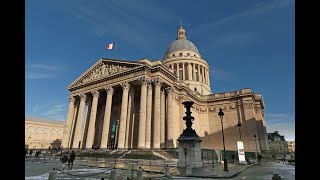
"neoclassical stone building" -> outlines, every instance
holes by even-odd
[[[39,118],[26,117],[25,120],[25,142],[26,148],[31,149],[47,149],[50,147],[54,148],[60,146],[63,135],[65,122],[63,121],[56,121]]]
[[[177,32],[177,39],[169,45],[162,60],[151,61],[147,59],[142,59],[135,62],[115,59],[102,58],[67,87],[70,92],[69,99],[69,105],[62,143],[63,147],[76,148],[91,148],[95,146],[106,148],[113,144],[119,149],[140,149],[178,148],[177,139],[185,127],[183,119],[185,112],[182,102],[187,100],[195,102],[192,109],[192,114],[195,118],[193,127],[202,139],[201,147],[209,149],[223,149],[221,127],[221,123],[218,113],[221,107],[225,115],[223,120],[224,124],[225,141],[227,150],[237,150],[236,142],[239,138],[239,129],[237,124],[241,123],[241,137],[246,151],[256,152],[256,145],[253,135],[257,134],[260,140],[259,150],[268,150],[268,145],[264,115],[264,102],[262,96],[246,88],[230,92],[225,92],[213,94],[211,90],[209,77],[210,71],[208,63],[203,58],[195,45],[187,39],[185,28],[180,27]]]

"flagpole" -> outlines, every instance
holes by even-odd
[[[114,60],[115,58],[117,46],[117,42],[113,43],[115,44],[114,51]]]

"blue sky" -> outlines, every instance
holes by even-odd
[[[186,37],[196,45],[202,56],[210,66],[210,72],[211,88],[214,93],[226,91],[232,91],[244,88],[250,88],[255,92],[263,95],[265,103],[265,116],[268,132],[279,130],[280,134],[285,135],[286,140],[295,140],[295,134],[295,79],[295,28],[294,16],[295,2],[291,0],[227,0],[223,1],[213,0],[204,0],[200,1],[188,0],[163,1],[147,0],[93,0],[77,0],[63,1],[33,0],[25,2],[25,79],[26,83],[25,92],[26,99],[25,114],[29,117],[38,117],[64,121],[67,113],[69,92],[66,87],[102,57],[135,61],[142,58],[153,60],[162,59],[166,49],[175,39],[180,19],[186,31]],[[109,51],[105,49],[105,45],[111,42],[118,42],[117,49]]]

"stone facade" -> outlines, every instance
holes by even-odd
[[[26,148],[31,149],[48,149],[49,147],[54,148],[60,146],[63,134],[64,126],[65,122],[63,121],[52,121],[44,119],[38,118],[26,118],[25,121],[25,144]]]
[[[285,142],[284,136],[282,136],[277,132],[279,131],[274,131],[274,133],[268,133],[269,147],[271,151],[272,152],[278,154],[285,154],[289,152],[288,149],[288,145],[286,140]]]
[[[289,141],[287,142],[288,146],[288,151],[291,153],[295,153],[295,141]]]
[[[69,99],[69,105],[62,143],[63,147],[76,148],[91,148],[96,145],[102,148],[114,147],[121,149],[178,148],[178,138],[185,127],[183,119],[185,110],[182,101],[193,101],[192,114],[195,118],[193,127],[202,140],[201,148],[210,149],[223,149],[221,129],[221,121],[218,115],[220,107],[225,114],[223,121],[224,127],[226,150],[237,150],[236,143],[239,139],[239,130],[236,124],[241,123],[241,137],[246,151],[256,152],[255,141],[253,135],[257,134],[260,141],[259,149],[268,150],[268,145],[264,115],[264,102],[262,96],[247,88],[229,92],[215,93],[211,92],[208,63],[203,59],[194,44],[187,40],[184,29],[180,27],[177,38],[168,48],[162,60],[151,61],[147,59],[142,59],[135,62],[122,60],[102,58],[67,87],[70,92]]]

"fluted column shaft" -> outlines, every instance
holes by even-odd
[[[127,112],[126,125],[127,126],[126,129],[125,144],[125,148],[130,148],[129,146],[131,142],[131,129],[129,128],[132,128],[132,121],[131,117],[132,111],[131,113],[132,105],[132,100],[134,97],[134,89],[130,89],[129,92]]]
[[[196,76],[195,63],[193,63],[193,80],[196,81]]]
[[[99,93],[97,90],[95,90],[91,92],[93,97],[91,109],[90,116],[88,131],[86,143],[86,148],[92,148],[92,146],[94,142],[95,129],[96,117],[97,107],[98,103]]]
[[[167,121],[167,145],[166,147],[170,147],[170,145],[173,146],[170,144],[168,144],[169,143],[173,141],[173,108],[172,110],[173,106],[173,96],[172,98],[173,91],[173,87],[168,87],[167,89],[166,87],[167,93],[167,97],[168,105],[167,109],[168,113]]]
[[[80,93],[80,99],[81,99],[80,103],[79,108],[78,116],[76,124],[74,137],[73,144],[72,148],[77,148],[79,147],[79,143],[81,136],[81,127],[84,111],[84,105],[87,97],[86,96],[83,92],[81,95]]]
[[[180,77],[180,63],[175,64],[178,66],[176,66],[177,68],[177,72],[176,70],[177,74],[178,80],[180,80],[179,75]]]
[[[150,148],[151,146],[151,125],[152,109],[153,105],[152,104],[152,84],[150,81],[147,86],[147,104],[146,121],[146,141],[145,146],[146,148]]]
[[[120,124],[119,135],[118,144],[118,148],[125,148],[125,144],[126,130],[127,126],[126,121],[127,123],[126,117],[127,119],[128,101],[128,97],[130,86],[127,82],[125,82],[121,84],[123,90],[122,101],[121,107]]]
[[[207,74],[208,84],[210,87],[210,74],[209,69],[207,69]]]
[[[107,148],[107,146],[109,139],[109,131],[110,121],[111,113],[112,103],[112,99],[114,91],[112,87],[108,86],[104,88],[106,89],[107,94],[106,103],[104,116],[103,125],[102,135],[101,144],[100,148]]]
[[[163,90],[161,90],[161,95],[160,100],[161,98],[160,107],[161,107],[160,110],[161,111],[160,116],[160,147],[165,147],[165,94]]]
[[[188,80],[193,80],[192,77],[192,70],[191,63],[188,63]]]
[[[75,99],[74,97],[70,95],[68,99],[69,99],[69,104],[67,116],[66,123],[64,130],[62,141],[61,145],[65,148],[69,148],[69,142],[71,131],[72,122],[74,109],[74,105]]]
[[[153,148],[160,148],[160,125],[161,127],[160,118],[160,107],[161,109],[160,102],[160,94],[161,86],[162,82],[161,79],[157,78],[156,80],[155,78],[153,82],[155,86],[154,104],[154,118],[153,135]]]
[[[182,66],[182,80],[183,80],[187,79],[185,77],[186,72],[185,71],[185,63],[183,61]]]
[[[145,148],[145,137],[146,119],[146,107],[147,101],[146,97],[147,93],[147,77],[146,79],[145,77],[140,79],[141,85],[140,105],[139,122],[139,129],[138,144],[138,148]]]
[[[204,74],[204,68],[205,67],[201,66],[202,72],[202,82],[205,83]]]

